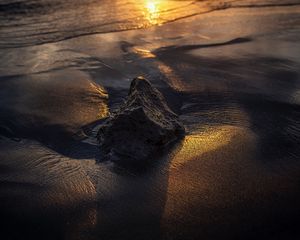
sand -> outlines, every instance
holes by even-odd
[[[65,40],[57,39],[53,42],[39,42],[34,38],[17,39],[16,44],[26,44],[21,47],[2,45],[0,69],[0,134],[0,195],[1,231],[6,239],[287,239],[299,239],[299,225],[297,221],[300,212],[299,205],[300,156],[299,55],[300,7],[294,6],[236,7],[207,13],[148,28],[101,34],[88,35]],[[173,111],[179,115],[187,130],[186,137],[179,143],[153,159],[157,164],[142,172],[128,170],[109,162],[95,164],[99,153],[96,138],[97,125],[121,104],[127,93],[131,79],[140,75],[144,76],[163,93]]]

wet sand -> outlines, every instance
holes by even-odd
[[[42,45],[0,50],[4,60],[0,65],[0,134],[0,203],[2,236],[7,239],[299,239],[300,189],[300,153],[299,60],[300,8],[295,5],[257,8],[236,7],[187,18],[167,24],[146,29],[86,36]],[[179,115],[187,130],[186,138],[160,155],[153,157],[153,166],[146,171],[138,172],[121,168],[108,162],[95,164],[99,152],[95,137],[98,124],[122,102],[127,93],[130,81],[136,75],[143,75],[163,92],[171,108]]]

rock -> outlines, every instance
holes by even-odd
[[[138,77],[133,80],[131,84],[128,96],[125,102],[100,128],[97,136],[102,153],[105,159],[122,164],[142,164],[148,161],[150,156],[156,153],[170,143],[183,136],[185,132],[183,125],[179,122],[176,114],[170,110],[166,103],[164,98],[160,92],[150,84],[151,83],[142,77]]]

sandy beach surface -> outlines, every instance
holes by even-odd
[[[300,239],[300,56],[300,1],[255,0],[251,1],[143,1],[107,0],[48,1],[20,1],[4,0],[0,5],[0,217],[0,239],[83,239],[87,240],[102,239],[176,240],[205,239]],[[96,135],[99,124],[122,103],[127,94],[131,80],[137,76],[144,76],[163,93],[171,109],[178,114],[187,131],[185,138],[153,158],[153,165],[144,171],[135,171],[118,166],[107,161],[96,163],[100,156]]]

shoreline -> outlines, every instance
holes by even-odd
[[[0,139],[1,156],[0,167],[0,210],[5,213],[3,234],[14,239],[22,238],[27,239],[107,239],[251,239],[283,239],[300,236],[298,222],[300,194],[299,190],[300,100],[299,65],[300,7],[253,9],[230,9],[210,13],[147,29],[87,36],[60,42],[24,48],[3,50],[3,60],[0,64],[0,115],[1,131],[17,135],[18,141],[9,140],[2,135]],[[142,74],[164,94],[169,105],[180,117],[187,129],[188,134],[184,140],[160,156],[160,161],[147,171],[140,174],[119,168],[109,163],[95,163],[99,147],[92,141],[95,136],[95,126],[121,104],[126,95],[131,79]],[[233,39],[249,39],[231,44]]]

